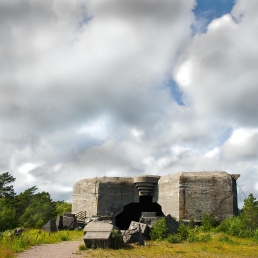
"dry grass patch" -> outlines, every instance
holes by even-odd
[[[178,244],[171,244],[167,242],[163,241],[152,241],[148,242],[146,246],[140,246],[133,244],[126,247],[122,249],[117,250],[107,249],[90,249],[79,252],[86,257],[126,257],[130,258],[143,257],[201,257],[209,258],[226,257],[257,257],[258,249],[258,243],[251,240],[245,239],[239,239],[232,237],[229,238],[233,241],[229,243],[227,242],[218,241],[222,234],[217,234],[213,236],[212,240],[207,243],[190,243],[186,242]]]

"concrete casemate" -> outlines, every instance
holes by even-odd
[[[76,214],[77,212],[85,211],[87,217],[102,216],[108,216],[112,218],[114,223],[122,229],[128,227],[131,221],[139,221],[142,212],[156,212],[157,216],[165,216],[169,214],[178,220],[181,219],[188,221],[192,218],[196,221],[200,221],[203,213],[214,213],[219,221],[238,214],[237,197],[237,190],[236,181],[240,175],[236,174],[230,174],[224,171],[216,172],[208,172],[182,172],[165,176],[145,175],[141,175],[134,178],[118,177],[101,177],[97,178],[83,179],[74,184],[73,190],[72,213]]]

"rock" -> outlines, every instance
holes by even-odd
[[[18,228],[14,230],[14,236],[20,236],[24,230],[23,228]]]
[[[132,221],[128,229],[123,234],[123,240],[125,244],[130,243],[139,243],[140,245],[144,245],[144,240],[148,238],[149,238],[150,231],[150,227],[146,224],[141,223],[133,221]]]
[[[169,214],[169,216],[168,214],[165,218],[166,222],[166,225],[170,234],[176,233],[179,226],[179,222]]]

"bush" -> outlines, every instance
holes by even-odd
[[[152,227],[150,236],[151,238],[151,240],[163,240],[167,238],[169,234],[166,224],[166,222],[165,218],[160,218],[162,219],[157,220],[153,227]]]
[[[228,232],[231,235],[239,237],[252,237],[253,235],[253,231],[252,231],[246,227],[240,217],[235,217],[231,219],[230,226]]]
[[[193,218],[191,218],[189,222],[188,227],[190,229],[194,229],[195,227],[195,223]]]
[[[79,248],[80,251],[86,250],[87,249],[85,244],[80,244],[78,248]]]
[[[208,214],[204,213],[202,217],[202,228],[204,232],[209,231],[213,228],[217,227],[219,225],[219,221],[216,218],[214,214],[215,213]]]
[[[217,233],[218,232],[228,233],[229,231],[230,226],[231,222],[231,219],[224,219],[218,226],[216,229]]]
[[[178,236],[182,239],[180,240],[186,240],[189,234],[188,228],[184,223],[184,222],[180,220],[179,225],[177,232]]]
[[[254,232],[253,239],[256,241],[258,241],[258,228],[257,229],[256,228]]]
[[[196,232],[192,231],[191,231],[188,236],[187,241],[190,243],[198,242],[199,240],[199,238]]]
[[[124,243],[123,241],[123,237],[120,231],[119,231],[115,229],[113,229],[111,233],[111,245],[110,247],[114,249],[118,249],[123,247]]]

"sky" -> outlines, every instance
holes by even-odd
[[[245,195],[252,193],[258,198],[258,71],[258,14],[258,0],[218,0],[214,1],[200,0],[74,0],[32,0],[14,1],[0,0],[0,146],[0,172],[9,172],[16,178],[15,189],[17,193],[36,185],[39,191],[48,191],[53,199],[71,201],[73,184],[81,179],[105,176],[116,176],[133,177],[140,174],[163,175],[191,171],[226,171],[232,174],[242,174],[237,183]]]

